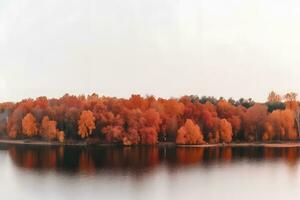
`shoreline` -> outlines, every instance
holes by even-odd
[[[290,142],[271,142],[267,143],[259,142],[250,142],[232,143],[224,143],[212,144],[194,145],[177,145],[175,146],[185,148],[196,147],[208,148],[221,147],[262,147],[279,148],[296,147],[300,147],[300,141],[294,142]]]
[[[133,147],[144,146],[158,146],[171,147],[175,146],[181,148],[203,148],[226,147],[268,147],[277,148],[296,147],[300,147],[300,141],[287,141],[279,142],[273,141],[275,142],[270,142],[266,143],[262,142],[251,142],[229,143],[208,144],[194,145],[183,145],[177,144],[170,142],[163,142],[159,143],[156,145],[133,145]],[[97,146],[106,147],[104,146],[110,147],[117,146],[122,147],[126,147],[126,145],[115,144],[101,143],[89,143],[85,141],[71,141],[63,143],[62,143],[55,141],[41,141],[35,140],[21,139],[17,140],[5,139],[0,139],[0,145],[2,144],[21,145],[44,146]]]

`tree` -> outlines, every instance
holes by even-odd
[[[232,140],[232,135],[233,135],[232,131],[232,127],[230,123],[225,119],[221,119],[220,121],[220,125],[219,129],[220,137],[222,142],[230,143]]]
[[[297,123],[297,127],[298,135],[300,134],[300,111],[297,100],[297,93],[291,92],[284,95],[286,108],[294,111],[296,123]]]
[[[140,129],[139,127],[140,139],[140,143],[143,144],[156,144],[158,141],[158,132],[160,128],[159,126],[161,122],[159,113],[154,109],[151,108],[149,109],[143,113],[141,118],[142,120],[140,124],[139,123]]]
[[[237,105],[240,105],[246,108],[248,108],[252,107],[255,103],[251,98],[246,99],[242,98],[240,98],[237,103]]]
[[[102,131],[105,135],[106,142],[111,143],[119,143],[121,142],[126,145],[131,145],[132,143],[132,141],[127,138],[129,137],[124,138],[124,130],[122,126],[116,125],[117,126],[112,125],[108,125],[102,129]],[[136,134],[137,136],[137,133]]]
[[[148,144],[146,145],[152,144],[150,145],[157,144],[157,130],[156,132],[155,128],[151,127],[144,127],[139,130],[141,141],[140,143],[143,144]]]
[[[218,115],[219,118],[223,118],[225,119],[231,124],[232,128],[232,132],[237,136],[237,134],[240,130],[241,126],[241,118],[240,113],[238,107],[235,106],[231,104],[225,100],[220,100],[217,105],[217,109]],[[224,124],[224,122],[220,122],[223,124]]]
[[[37,135],[38,131],[36,124],[36,120],[34,116],[30,113],[29,113],[23,118],[22,122],[22,126],[23,134],[30,137],[36,135]]]
[[[55,121],[51,121],[50,122],[49,117],[45,116],[42,121],[42,123],[40,128],[40,132],[41,136],[49,140],[51,140],[55,138],[56,136],[56,123]]]
[[[151,108],[155,109],[159,114],[162,124],[161,122],[160,132],[161,140],[164,141],[173,141],[175,140],[179,122],[179,120],[181,116],[184,112],[185,107],[183,103],[178,101],[174,99],[167,99],[169,100],[162,99],[158,99],[158,100],[151,103]]]
[[[22,127],[22,120],[27,112],[28,112],[27,109],[24,108],[23,104],[19,105],[21,104],[15,106],[12,112],[9,116],[7,124],[7,128],[8,136],[11,138],[16,138],[17,136],[17,134],[21,134],[23,132]]]
[[[288,109],[284,110],[277,110],[268,115],[268,117],[265,123],[265,131],[263,135],[263,139],[264,141],[276,139],[278,140],[287,139],[296,139],[297,135],[295,127],[295,118],[294,113],[291,109]]]
[[[296,111],[298,109],[297,94],[298,93],[291,92],[289,93],[288,93],[285,95],[284,96],[286,107],[286,108]]]
[[[58,139],[60,142],[64,141],[64,134],[63,132],[58,130],[57,127],[57,122],[53,120],[49,120],[49,118],[48,116],[44,116],[42,122],[40,129],[40,133],[42,137],[48,140]]]
[[[191,119],[187,119],[185,123],[178,131],[176,139],[176,143],[179,144],[203,144],[204,142],[202,133],[199,126],[192,121]]]
[[[273,91],[271,91],[268,96],[268,98],[266,104],[268,107],[268,112],[273,112],[275,110],[284,110],[286,106],[285,105],[282,101],[282,97],[278,94]]]
[[[264,130],[264,125],[267,118],[267,108],[265,105],[259,104],[255,104],[255,105],[251,107],[248,109],[247,110],[244,117],[245,135],[248,140],[251,141],[262,139],[262,134]]]
[[[95,125],[95,118],[92,112],[88,110],[87,111],[83,111],[78,122],[79,130],[79,135],[83,138],[87,137],[92,134],[92,131],[96,128]]]
[[[268,102],[270,103],[274,103],[281,102],[281,96],[273,91],[271,91],[268,96]]]
[[[294,92],[290,92],[284,95],[284,99],[287,101],[296,101],[296,99],[298,95],[298,94]]]

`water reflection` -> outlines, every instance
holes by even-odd
[[[213,164],[223,165],[245,160],[253,162],[282,160],[287,164],[291,166],[296,165],[300,154],[300,148],[264,148],[260,147],[254,148],[233,148],[229,147],[209,148],[186,148],[164,147],[50,147],[13,145],[0,148],[4,150],[8,150],[10,158],[17,167],[32,170],[55,170],[65,172],[80,172],[89,174],[93,174],[100,170],[105,170],[115,172],[125,172],[142,173],[153,169],[161,165],[164,165],[172,169],[180,167],[195,166],[206,167]]]

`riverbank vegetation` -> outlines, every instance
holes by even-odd
[[[177,99],[173,98],[169,99],[157,98],[151,96],[143,97],[139,95],[133,95],[128,99],[99,96],[95,94],[84,96],[73,96],[67,94],[58,99],[53,98],[41,97],[34,99],[26,99],[16,103],[6,102],[0,104],[0,133],[2,139],[28,139],[65,142],[70,140],[75,141],[93,141],[101,143],[130,145],[147,144],[157,144],[161,142],[171,142],[179,144],[208,144],[248,142],[291,141],[299,140],[300,124],[299,103],[296,98],[297,94],[292,92],[281,96],[272,91],[268,97],[268,101],[264,103],[257,103],[250,99],[241,99],[237,101],[229,99],[209,97],[185,96]]]

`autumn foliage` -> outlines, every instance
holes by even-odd
[[[59,131],[57,128],[57,122],[53,120],[49,120],[49,118],[48,116],[44,116],[42,122],[40,129],[40,135],[44,138],[48,140],[51,140],[58,139],[58,141],[63,142],[64,140],[64,135],[63,131]]]
[[[92,132],[95,128],[95,118],[92,112],[88,110],[89,111],[83,111],[78,122],[79,131],[78,131],[81,137],[83,138],[87,137],[92,134]]]
[[[221,118],[219,127],[220,137],[221,141],[226,143],[230,143],[232,140],[232,135],[233,135],[232,131],[232,127],[231,123],[229,123],[226,119],[222,119]]]
[[[36,135],[38,131],[36,124],[36,120],[34,116],[30,113],[29,113],[23,118],[22,122],[22,126],[23,134],[30,137]]]
[[[265,124],[265,131],[263,137],[264,140],[279,140],[290,139],[292,140],[297,138],[297,133],[295,127],[295,120],[293,111],[289,109],[287,109],[282,111],[280,110],[273,111],[268,117]]]
[[[203,135],[198,125],[194,124],[192,120],[191,119],[187,119],[185,123],[178,131],[176,139],[176,143],[179,144],[204,144]]]
[[[282,96],[272,91],[268,97],[268,101],[264,103],[257,103],[250,99],[241,99],[237,101],[229,99],[209,97],[185,96],[178,99],[173,98],[169,99],[157,98],[151,96],[143,97],[139,95],[133,95],[128,99],[99,96],[95,94],[84,96],[73,96],[67,94],[58,99],[49,99],[45,97],[41,97],[34,99],[26,99],[16,103],[0,103],[0,137],[21,138],[31,137],[51,141],[61,141],[95,139],[103,143],[112,143],[126,145],[154,145],[161,142],[172,142],[180,144],[193,144],[216,143],[292,140],[299,140],[300,124],[300,113],[296,94],[292,92]]]

